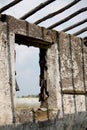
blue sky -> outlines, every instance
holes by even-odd
[[[16,44],[15,46],[16,50],[16,63],[17,79],[18,85],[19,83],[20,92],[17,92],[17,95],[22,96],[20,95],[38,94],[40,89],[39,84],[39,75],[40,71],[39,64],[39,50],[38,48],[22,46],[22,45],[20,46]],[[24,14],[46,0],[23,0],[22,2],[4,12],[4,13],[9,14],[16,17],[17,18],[19,18]],[[63,7],[72,1],[74,0],[56,0],[55,2],[49,5],[40,11],[28,18],[27,21],[31,22],[32,23],[34,22],[40,18]],[[56,16],[46,21],[41,23],[40,26],[45,26],[45,27],[49,26],[65,17],[70,14],[71,14],[75,11],[81,8],[82,7],[86,7],[87,5],[87,0],[81,0],[81,2],[80,2],[68,10],[64,11],[63,13]],[[61,29],[65,28],[70,25],[76,23],[74,22],[79,22],[79,20],[86,18],[87,14],[87,11],[83,13],[65,23],[60,26],[56,27],[55,29],[60,31]],[[73,29],[67,33],[74,33],[74,31],[77,31],[84,27],[87,27],[87,23],[86,23],[82,25]],[[12,0],[0,0],[0,7],[2,7],[8,3],[12,2]],[[87,32],[84,33],[79,36],[85,37],[86,35],[87,37]]]

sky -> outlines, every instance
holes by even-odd
[[[20,90],[21,91],[17,92],[17,96],[27,95],[34,94],[39,94],[40,89],[39,82],[39,76],[40,72],[39,63],[39,48],[32,47],[22,46],[24,45],[19,46],[18,44],[15,44],[16,54],[16,70],[17,74],[16,77]],[[8,14],[13,16],[17,18],[19,18],[32,9],[41,3],[45,2],[47,0],[23,0],[23,1],[11,8],[4,12],[2,13],[7,14]],[[27,21],[32,23],[36,21],[40,18],[44,17],[46,15],[59,9],[63,7],[72,1],[74,0],[57,0],[53,3],[52,3],[43,9],[37,12],[37,13],[26,19]],[[82,7],[82,8],[87,6],[87,0],[81,0],[81,2],[80,2],[74,6],[69,9],[71,10],[67,10],[63,12],[63,13],[56,16],[38,25],[42,26],[47,27],[51,25],[59,20],[60,20],[68,15],[69,15],[78,10]],[[87,14],[87,11],[83,13],[59,26],[54,29],[59,31],[65,28],[70,25],[75,23],[78,22],[83,19],[86,18]],[[87,27],[87,23],[85,23],[80,26],[73,29],[66,33],[71,33],[69,34],[76,32],[82,28]],[[0,8],[13,1],[11,0],[0,0]],[[87,36],[87,32],[85,32],[79,36],[83,37]]]

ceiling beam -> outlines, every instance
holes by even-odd
[[[87,19],[85,19],[81,21],[76,23],[77,24],[74,24],[60,31],[64,31],[65,32],[70,30],[78,26],[87,22]]]
[[[0,9],[0,13],[1,13],[12,7],[22,1],[23,0],[14,0],[14,1],[5,6]]]
[[[87,11],[87,7],[83,7],[85,8],[82,8],[72,14],[61,20],[48,27],[48,29],[51,29],[56,27],[68,21],[69,20],[70,20],[76,16],[86,11]]]
[[[87,31],[87,27],[85,28],[84,28],[78,31],[73,34],[74,35],[76,36],[81,34]]]
[[[21,17],[20,18],[20,19],[24,20],[34,14],[38,11],[40,10],[51,3],[55,1],[56,0],[49,0],[45,1],[44,3],[42,3],[35,8],[30,11]]]
[[[71,7],[77,3],[81,1],[82,0],[74,0],[74,1],[70,3],[64,7],[59,10],[56,11],[50,14],[49,14],[46,16],[36,21],[35,24],[38,24],[42,22],[47,20],[48,19],[53,17],[63,12]]]

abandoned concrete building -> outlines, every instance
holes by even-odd
[[[58,31],[44,28],[39,26],[35,24],[32,24],[24,20],[14,18],[13,16],[0,14],[0,130],[87,130],[87,39],[68,34],[63,31]],[[16,118],[16,101],[15,78],[15,59],[14,55],[15,55],[14,47],[15,43],[21,44],[27,46],[31,46],[38,47],[40,51],[39,57],[40,73],[40,82],[41,90],[40,95],[41,105],[47,109],[47,119],[43,121],[35,121],[33,118],[33,112],[29,115],[27,115],[31,113],[27,113],[26,120],[28,117],[28,122],[19,122]],[[31,118],[30,120],[29,122],[29,118]],[[87,27],[86,30],[87,32]]]

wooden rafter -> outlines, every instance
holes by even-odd
[[[44,21],[57,15],[63,12],[71,7],[77,3],[81,1],[82,0],[74,0],[74,1],[70,3],[66,6],[62,8],[61,9],[54,12],[50,14],[49,14],[46,16],[36,21],[35,24],[38,24]]]
[[[0,13],[1,13],[12,7],[22,1],[23,0],[14,0],[14,1],[5,6],[0,9]]]
[[[85,28],[84,28],[74,33],[73,35],[77,36],[78,35],[82,34],[82,33],[87,31],[87,27]]]
[[[56,27],[66,22],[76,16],[86,11],[87,11],[87,7],[85,7],[77,11],[65,18],[59,21],[52,25],[47,28],[50,29],[51,29]]]
[[[81,21],[76,23],[77,24],[74,24],[60,31],[64,31],[65,32],[70,30],[78,26],[87,22],[87,19],[85,19]]]
[[[23,20],[29,17],[35,13],[43,8],[51,3],[55,1],[56,0],[47,0],[46,2],[42,3],[35,8],[30,11],[20,18],[21,19]]]

